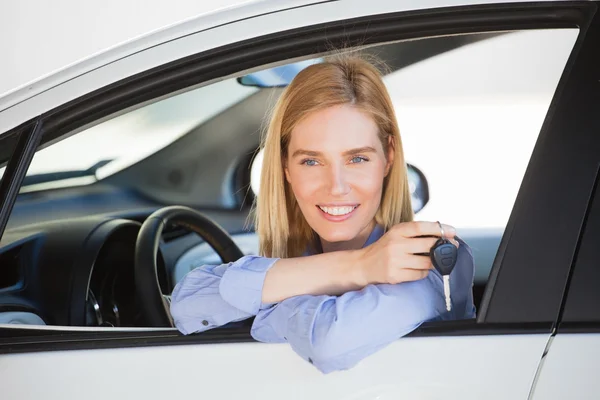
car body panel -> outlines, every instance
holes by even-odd
[[[551,399],[576,399],[587,400],[598,399],[600,395],[600,381],[597,374],[600,369],[600,333],[582,333],[576,334],[560,333],[552,339],[550,350],[544,359],[532,396],[532,400]]]
[[[265,400],[294,399],[382,400],[404,398],[438,398],[462,400],[499,399],[526,399],[539,361],[548,339],[547,333],[538,335],[476,336],[433,338],[408,338],[394,342],[385,349],[362,361],[352,369],[324,375],[299,357],[285,344],[247,343],[173,346],[74,351],[54,351],[0,356],[0,374],[3,379],[3,393],[13,393],[20,399],[64,400],[86,394],[86,399],[104,399],[109,394],[118,398],[161,399],[168,397],[197,397],[215,399],[256,399]],[[440,364],[439,360],[447,360],[448,364]]]
[[[11,42],[0,45],[8,48],[31,45],[26,49],[15,50],[21,57],[18,64],[36,64],[37,76],[24,82],[20,80],[9,80],[5,75],[0,80],[0,111],[54,86],[109,63],[163,43],[234,21],[329,0],[252,0],[248,1],[224,0],[217,2],[192,2],[185,0],[177,0],[170,3],[170,8],[180,10],[157,10],[144,19],[136,18],[136,3],[131,1],[119,2],[119,15],[111,15],[108,19],[105,13],[110,10],[110,5],[103,4],[103,10],[95,10],[93,4],[86,5],[86,13],[95,13],[94,18],[106,20],[95,24],[110,23],[110,34],[99,35],[94,32],[81,32],[81,39],[71,38],[69,45],[61,46],[60,53],[54,52],[48,57],[36,47],[55,46],[55,43],[48,43],[57,33],[53,32],[47,37],[36,37],[36,44],[31,43],[17,36],[15,41],[13,37],[0,38]],[[36,21],[36,32],[52,29],[57,19],[61,21],[64,31],[81,30],[80,20],[65,19],[63,15],[65,8],[78,8],[79,2],[68,0],[59,5],[53,4],[49,5],[43,20],[30,16],[27,22]],[[22,18],[19,11],[3,10],[2,17],[9,21],[12,17]],[[86,40],[85,49],[78,45],[77,40]],[[61,65],[57,63],[59,58],[67,64]],[[126,19],[127,23],[119,23],[119,19]],[[151,10],[152,4],[146,6]]]

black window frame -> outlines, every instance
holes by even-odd
[[[588,148],[586,159],[590,165],[595,164],[594,184],[590,191],[588,205],[582,224],[579,241],[575,251],[573,264],[568,273],[568,277],[558,319],[557,333],[600,333],[600,267],[598,263],[600,259],[597,255],[597,247],[600,236],[600,143],[600,79],[600,58],[597,51],[600,47],[600,28],[596,22],[587,33],[588,41],[595,46],[596,53],[587,52],[580,57],[584,66],[578,71],[579,77],[578,81],[579,85],[576,102],[577,109],[572,108],[573,119],[576,123],[575,128],[588,135],[582,134],[579,140]]]
[[[597,13],[597,4],[588,2],[551,2],[465,6],[394,13],[360,18],[301,28],[236,43],[181,59],[122,80],[44,113],[37,121],[40,145],[54,140],[84,125],[124,109],[209,80],[268,63],[325,51],[332,43],[369,44],[447,34],[458,34],[517,29],[579,28],[580,32],[549,109],[528,166],[494,263],[477,320],[426,324],[410,336],[551,333],[557,321],[562,300],[596,170],[591,178],[589,162],[555,170],[551,180],[546,170],[571,159],[578,149],[589,150],[579,142],[579,136],[569,141],[564,140],[574,117],[574,104],[578,104],[577,91],[584,82],[579,73],[586,72],[581,60],[590,56],[591,45],[597,44],[586,35],[588,28],[596,32],[600,23]],[[200,334],[182,337],[177,331],[96,332],[56,331],[29,329],[0,329],[0,353],[74,349],[252,341],[247,326],[239,329],[216,329]],[[550,217],[561,211],[572,218],[561,221],[565,237],[549,236],[555,223]],[[557,193],[554,183],[564,184],[572,190],[569,194]],[[32,157],[24,157],[17,165],[26,171]],[[12,181],[20,186],[23,176],[14,175]],[[531,247],[538,249],[550,248],[548,252],[531,252]],[[0,215],[11,212],[5,208]],[[550,200],[547,195],[558,195]]]
[[[598,184],[600,183],[600,167],[597,173],[596,183],[590,198],[590,203],[585,220],[576,254],[575,262],[569,274],[568,286],[559,317],[558,333],[595,333],[600,332],[600,267],[597,247],[600,240],[600,196]],[[596,126],[600,131],[600,116],[596,120]],[[596,104],[600,105],[600,96],[598,96],[599,102]]]
[[[599,165],[595,185],[590,197],[590,201],[576,254],[575,262],[569,274],[568,286],[559,317],[558,333],[600,333],[600,268],[597,248],[600,236],[600,153],[598,160]],[[600,131],[600,114],[595,119],[592,131],[596,128],[596,132]],[[600,106],[600,90],[594,104]]]

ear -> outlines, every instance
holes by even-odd
[[[388,135],[388,142],[387,161],[385,171],[385,176],[387,176],[393,164],[395,155],[395,144],[393,140],[393,136],[392,135]]]

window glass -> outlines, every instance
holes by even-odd
[[[237,84],[233,78],[175,96],[135,110],[98,124],[37,152],[28,170],[24,188],[26,192],[61,186],[60,181],[67,177],[84,175],[90,178],[79,182],[95,182],[115,173],[133,164],[164,148],[189,132],[195,127],[209,120],[219,113],[231,107],[257,90]],[[48,183],[44,186],[34,186],[41,182]]]

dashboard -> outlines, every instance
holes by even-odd
[[[132,217],[120,216],[94,216],[46,222],[8,231],[4,235],[0,248],[0,323],[40,324],[70,326],[135,327],[150,327],[141,311],[134,280],[134,259],[137,236],[143,221],[149,212]],[[157,256],[157,274],[162,294],[170,294],[174,286],[191,267],[210,262],[220,262],[217,254],[198,235],[177,227],[166,227],[163,232]],[[245,240],[246,244],[241,247],[249,252],[258,247],[256,240]],[[242,238],[251,238],[252,234],[241,234]]]

